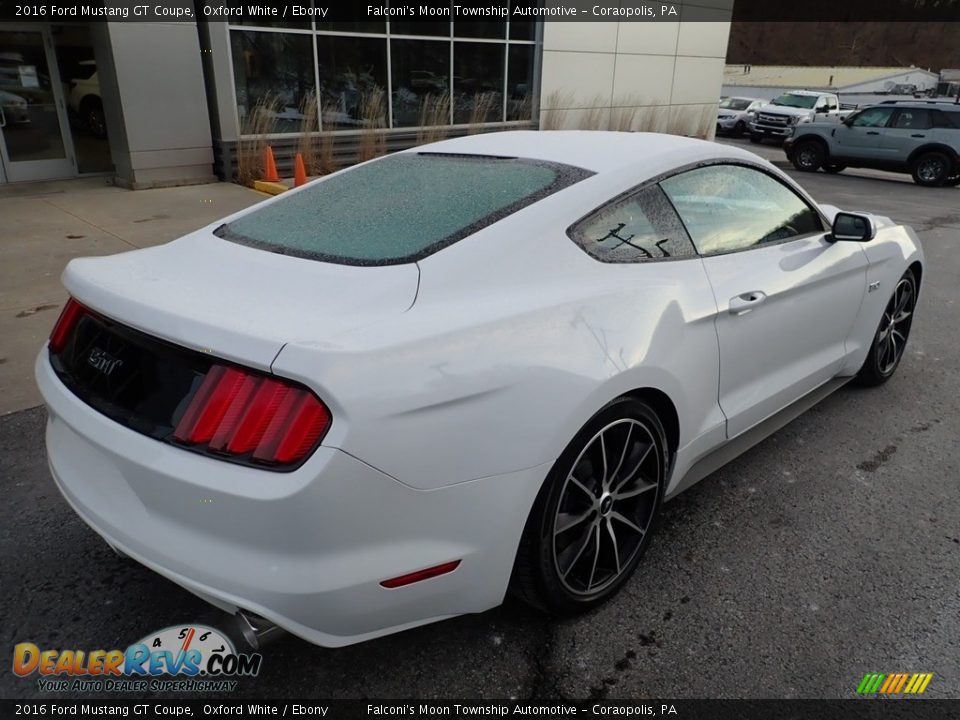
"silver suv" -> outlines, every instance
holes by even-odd
[[[798,125],[783,145],[787,157],[799,171],[814,171],[821,168],[835,174],[848,167],[861,167],[909,173],[917,184],[927,186],[960,185],[960,105],[945,102],[919,101],[892,101],[866,108],[846,118],[841,122],[815,122]]]

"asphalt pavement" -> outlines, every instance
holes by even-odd
[[[322,649],[288,636],[267,648],[260,676],[240,682],[234,697],[410,698],[587,698],[851,697],[864,672],[933,672],[925,697],[960,697],[960,365],[958,361],[960,280],[960,189],[923,189],[904,176],[851,171],[839,175],[795,174],[817,199],[849,209],[870,210],[915,226],[928,255],[920,303],[905,357],[893,380],[878,389],[845,388],[665,507],[658,534],[637,573],[613,602],[585,616],[559,622],[512,602],[481,615],[466,616],[343,649]],[[0,627],[0,697],[55,697],[38,692],[36,680],[16,678],[10,671],[13,643],[29,641],[48,648],[121,648],[152,631],[205,616],[208,607],[187,592],[135,564],[118,559],[70,510],[49,478],[43,445],[44,411],[38,408],[0,417]]]

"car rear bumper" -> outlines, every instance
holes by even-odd
[[[254,613],[311,642],[328,647],[342,646],[458,614],[483,611],[502,602],[527,514],[549,465],[430,490],[412,489],[338,449],[321,447],[296,472],[274,473],[227,463],[182,450],[127,429],[90,408],[66,388],[52,370],[44,348],[36,364],[36,376],[49,410],[46,439],[50,468],[58,488],[77,514],[113,547],[229,613],[241,609]],[[453,560],[462,561],[454,572],[393,590],[382,587],[380,581]]]

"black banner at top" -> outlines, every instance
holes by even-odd
[[[774,0],[686,0],[682,2],[653,2],[649,0],[453,0],[244,0],[0,0],[0,21],[37,23],[102,22],[227,22],[270,27],[297,26],[322,28],[326,24],[383,20],[477,22],[517,21],[570,22],[754,22],[762,21],[805,22],[960,22],[960,0],[803,0],[799,3]]]

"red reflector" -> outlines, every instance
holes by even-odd
[[[330,415],[325,405],[309,390],[293,386],[285,381],[227,366],[213,365],[195,393],[173,434],[174,440],[228,455],[251,455],[249,459],[255,462],[283,465],[295,464],[307,456],[329,427]]]
[[[381,586],[388,588],[395,588],[407,585],[438,576],[452,572],[459,566],[462,560],[456,560],[394,578],[382,581]]]
[[[70,334],[81,316],[87,311],[80,303],[69,297],[51,333],[49,341],[49,347],[52,353],[58,353],[62,351]]]

